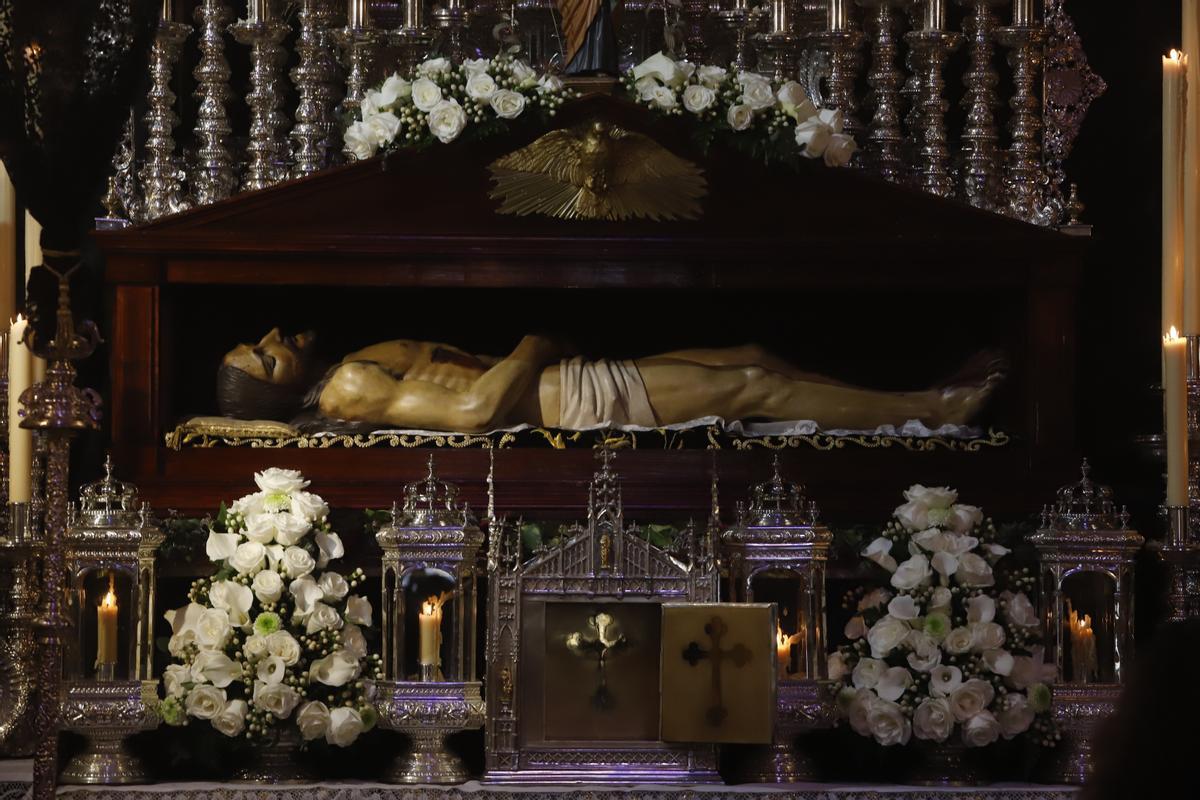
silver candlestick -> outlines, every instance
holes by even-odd
[[[277,138],[278,124],[277,116],[281,116],[282,96],[277,90],[279,61],[276,50],[289,29],[285,24],[268,17],[254,21],[242,20],[230,26],[230,31],[238,43],[251,45],[251,91],[245,96],[251,118],[246,171],[242,185],[243,190],[260,190],[279,181],[278,163],[284,143]]]
[[[163,19],[159,23],[151,55],[151,89],[148,96],[148,108],[145,118],[147,128],[146,159],[140,174],[144,194],[141,211],[144,220],[153,220],[165,215],[180,212],[188,207],[183,184],[184,177],[175,150],[173,131],[179,120],[175,112],[176,97],[171,88],[173,70],[180,54],[181,45],[191,31],[191,26]]]
[[[814,38],[829,54],[830,71],[827,81],[828,90],[825,94],[826,103],[842,112],[844,128],[846,133],[858,139],[864,128],[857,115],[858,105],[856,86],[862,60],[859,51],[865,39],[861,31],[855,29],[848,23],[837,28],[830,24],[827,29],[817,34]]]
[[[955,0],[961,5],[969,7],[971,11],[963,25],[971,46],[970,67],[964,78],[966,90],[962,103],[967,112],[965,126],[962,136],[963,163],[961,181],[963,199],[974,206],[987,209],[995,208],[999,195],[998,150],[999,137],[995,119],[995,109],[999,104],[996,88],[999,78],[993,64],[995,30],[998,22],[992,8],[1007,4],[1008,0]]]
[[[705,0],[681,0],[680,9],[684,28],[683,57],[695,64],[705,63],[705,59],[708,55],[708,47],[706,41],[706,27],[710,10],[710,4]]]
[[[872,65],[866,81],[874,91],[874,113],[869,126],[868,138],[871,143],[875,168],[884,179],[894,182],[904,181],[906,175],[903,154],[904,135],[901,126],[901,88],[904,83],[904,76],[897,67],[898,41],[896,36],[897,20],[896,10],[905,6],[905,0],[857,0],[859,6],[872,10]]]
[[[779,82],[794,79],[797,73],[797,57],[804,39],[793,31],[789,0],[770,0],[765,10],[768,21],[768,31],[754,35],[754,39],[758,57],[757,71]]]
[[[954,180],[950,171],[950,153],[948,148],[945,116],[949,106],[944,94],[946,86],[943,71],[947,55],[958,47],[962,40],[961,34],[937,28],[928,28],[907,33],[905,38],[916,53],[916,60],[922,67],[918,105],[920,113],[919,124],[914,137],[918,145],[916,157],[918,182],[925,191],[943,197],[951,197],[954,192]]]
[[[749,36],[761,18],[758,8],[751,8],[746,0],[735,0],[732,7],[715,12],[719,25],[732,33],[734,40],[732,66],[738,72],[746,71],[752,68],[752,50],[749,43]]]
[[[194,175],[191,182],[194,200],[200,206],[227,198],[235,191],[236,181],[228,140],[231,130],[225,106],[231,95],[229,83],[230,69],[225,56],[224,32],[231,15],[229,7],[221,0],[202,0],[195,13],[199,36],[200,61],[192,74],[197,82],[195,95],[200,101],[195,131],[199,145]]]
[[[447,54],[453,62],[459,62],[467,56],[467,47],[466,36],[474,17],[465,0],[447,0],[444,4],[435,8],[433,15],[437,27],[445,32],[446,41],[445,45]]]
[[[300,14],[300,33],[296,48],[301,61],[290,73],[299,95],[295,123],[291,132],[294,162],[292,178],[304,177],[329,165],[331,153],[337,150],[335,129],[337,122],[334,113],[337,65],[332,52],[330,25],[333,15],[325,0],[302,0]]]
[[[380,39],[378,32],[368,27],[347,25],[345,28],[335,31],[335,39],[342,50],[346,68],[346,91],[341,104],[342,113],[352,112],[357,110],[365,93],[367,83],[376,55]]]
[[[1166,563],[1168,575],[1168,596],[1171,621],[1184,621],[1190,617],[1189,588],[1189,577],[1194,570],[1197,554],[1200,550],[1189,530],[1189,506],[1163,506],[1162,510],[1166,519],[1166,539],[1158,548],[1161,559]]]
[[[397,67],[402,75],[409,76],[418,64],[427,58],[434,38],[434,31],[425,25],[423,0],[405,0],[403,25],[389,32],[388,41],[399,53]]]
[[[1011,141],[1005,173],[1007,214],[1030,223],[1041,224],[1046,219],[1040,200],[1046,177],[1043,167],[1041,146],[1042,110],[1038,89],[1041,79],[1046,31],[1039,23],[1031,23],[998,28],[997,39],[1008,48],[1014,91],[1009,103],[1012,113],[1009,125]]]

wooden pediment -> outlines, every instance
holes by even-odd
[[[644,134],[703,169],[708,186],[699,219],[686,221],[584,221],[498,214],[488,164],[528,144],[547,131],[531,123],[508,135],[477,142],[461,141],[354,163],[124,231],[96,233],[108,255],[171,255],[178,266],[175,276],[117,274],[116,279],[200,281],[199,274],[188,277],[186,261],[214,255],[237,258],[239,267],[205,264],[202,271],[212,281],[314,282],[296,257],[344,258],[346,265],[326,278],[335,283],[447,285],[778,286],[792,272],[843,264],[855,264],[858,279],[869,278],[862,270],[895,275],[895,265],[910,259],[926,264],[944,259],[961,271],[965,252],[986,253],[989,259],[1010,257],[1024,269],[1031,252],[1050,257],[1056,252],[1078,252],[1078,243],[1066,236],[879,180],[852,169],[831,169],[817,161],[767,168],[740,153],[715,148],[705,156],[696,148],[683,121],[665,121],[635,105],[612,97],[592,96],[567,105],[558,116],[562,127],[600,119]]]

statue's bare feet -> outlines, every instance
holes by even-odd
[[[945,424],[966,425],[975,418],[990,397],[1007,376],[1010,365],[1008,359],[1001,351],[981,351],[970,358],[956,374],[943,381],[934,389],[941,412],[931,423],[933,427]]]

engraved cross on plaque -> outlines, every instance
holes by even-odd
[[[729,713],[723,702],[721,675],[723,662],[728,659],[734,667],[739,668],[749,663],[752,658],[752,653],[746,646],[740,643],[727,650],[722,644],[722,640],[729,630],[726,622],[721,617],[715,616],[703,628],[711,641],[711,649],[703,650],[696,641],[691,641],[682,653],[682,657],[693,667],[697,666],[701,660],[708,659],[711,663],[712,703],[706,712],[706,718],[710,725],[720,726]]]

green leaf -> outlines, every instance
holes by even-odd
[[[526,522],[521,527],[521,543],[523,552],[532,553],[537,551],[542,545],[544,541],[543,532],[541,526],[536,523]]]

